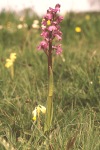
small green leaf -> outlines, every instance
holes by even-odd
[[[52,96],[48,96],[47,100],[47,104],[46,113],[45,119],[44,132],[49,130],[52,122],[53,112],[53,100]]]

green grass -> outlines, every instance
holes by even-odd
[[[54,94],[53,98],[54,104],[54,112],[53,121],[50,133],[46,135],[42,132],[32,120],[32,112],[37,104],[41,104],[45,106],[47,97],[48,87],[47,59],[45,54],[41,51],[37,51],[37,46],[41,39],[40,36],[40,31],[34,30],[30,28],[28,29],[17,30],[13,33],[8,31],[5,26],[4,30],[0,30],[0,150],[4,150],[5,149],[2,144],[4,139],[11,145],[18,150],[77,150],[100,150],[100,41],[100,27],[100,14],[94,13],[90,14],[90,20],[86,21],[85,16],[87,14],[72,14],[66,15],[62,24],[63,39],[62,43],[63,49],[63,56],[53,56],[54,87]],[[15,75],[13,80],[11,79],[9,70],[5,69],[5,63],[11,52],[17,52],[17,58],[14,65],[15,69]],[[19,22],[18,18],[13,19],[12,15],[9,14],[9,20],[6,14],[2,14],[5,16],[0,23],[4,25],[9,21],[17,25]],[[79,25],[82,29],[82,33],[75,33],[75,27]],[[32,18],[29,18],[25,20],[29,26],[31,21],[32,23]],[[44,116],[41,116],[41,124],[43,124]],[[33,15],[33,19],[37,17]],[[65,61],[61,58],[64,57]]]

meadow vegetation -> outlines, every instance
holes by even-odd
[[[66,13],[63,20],[61,24],[61,28],[63,35],[62,45],[63,49],[63,53],[58,56],[53,54],[54,91],[53,102],[54,106],[54,113],[52,126],[49,135],[44,134],[41,130],[37,128],[36,123],[32,119],[32,112],[38,104],[46,106],[48,81],[47,62],[46,56],[42,51],[38,51],[37,47],[41,39],[40,33],[41,33],[40,27],[42,18],[38,16],[34,13],[30,17],[28,14],[23,16],[19,16],[11,12],[2,11],[0,14],[0,150],[15,150],[13,149],[20,150],[100,150],[100,13],[86,13],[82,14]],[[12,80],[9,69],[5,67],[6,60],[10,55],[12,53],[16,53],[16,59],[14,63],[14,77]],[[32,26],[34,20],[39,20],[39,27]],[[42,124],[45,116],[41,115],[41,124]],[[78,30],[75,28],[78,27]]]

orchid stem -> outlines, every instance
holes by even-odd
[[[53,78],[52,63],[52,42],[49,42],[49,48],[48,63],[48,82],[49,80],[48,85],[48,90],[47,105],[47,109],[45,118],[45,122],[44,131],[48,131],[50,129],[52,121],[53,113]]]

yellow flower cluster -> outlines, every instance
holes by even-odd
[[[35,108],[32,113],[33,117],[34,118],[32,118],[35,122],[36,120],[37,115],[39,117],[40,116],[40,112],[42,112],[44,115],[46,112],[46,108],[44,106],[40,105],[39,105],[36,107]]]
[[[6,68],[10,68],[13,64],[16,58],[16,53],[12,53],[11,52],[10,57],[9,59],[6,59],[6,63],[5,66]]]
[[[77,26],[75,29],[75,30],[77,33],[81,32],[81,28]]]

